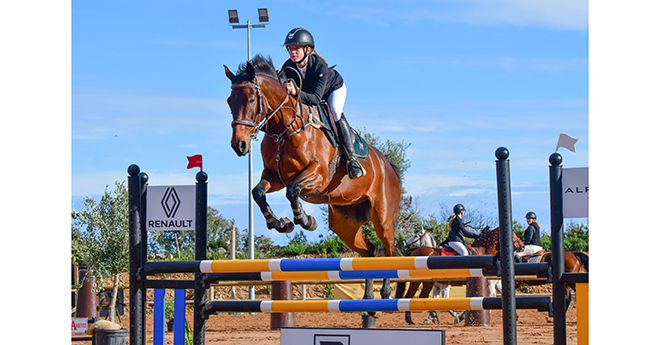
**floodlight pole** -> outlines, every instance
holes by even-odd
[[[253,173],[253,162],[252,147],[248,154],[248,228],[249,246],[248,251],[249,259],[254,260],[254,231],[253,208],[254,203],[251,191],[253,184],[252,171]],[[265,24],[258,24],[252,25],[248,19],[247,25],[232,25],[232,29],[247,29],[247,44],[248,52],[247,61],[251,61],[251,41],[250,28],[265,28]],[[254,286],[249,286],[249,299],[255,299],[255,290]]]

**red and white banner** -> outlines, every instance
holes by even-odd
[[[86,318],[72,318],[71,329],[71,333],[79,334],[80,333],[85,333],[88,327],[88,319]]]

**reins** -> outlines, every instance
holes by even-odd
[[[299,92],[295,102],[299,104],[300,114],[295,110],[295,103],[291,106],[284,106],[288,102],[293,102],[291,99],[292,97],[287,90],[287,95],[283,101],[271,112],[265,115],[263,120],[257,122],[253,120],[235,120],[231,122],[231,126],[238,125],[243,125],[254,128],[249,137],[253,140],[257,140],[258,131],[263,131],[265,135],[271,137],[276,142],[277,148],[276,163],[277,171],[281,181],[285,184],[280,170],[280,166],[279,162],[281,157],[282,147],[286,139],[299,133],[307,128],[311,123],[306,122],[304,117],[302,105],[299,100],[300,94]],[[231,85],[231,89],[252,88],[256,90],[258,106],[254,119],[259,118],[259,115],[268,110],[268,102],[263,95],[261,87],[259,85],[259,80],[255,74],[255,82],[244,82],[240,84]],[[284,122],[284,114],[280,111],[285,108],[292,110],[294,115],[292,121],[279,133],[274,133],[270,132],[265,128],[270,119],[279,112]],[[293,131],[289,132],[296,122],[300,117],[302,125]]]

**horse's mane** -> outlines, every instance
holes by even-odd
[[[491,242],[491,238],[495,235],[499,235],[499,227],[497,227],[493,229],[488,228],[486,232],[484,233],[482,237],[474,241],[472,244],[473,247],[481,247]],[[493,232],[496,231],[495,233]]]
[[[261,54],[257,54],[250,62],[254,68],[256,74],[263,74],[271,77],[278,80],[278,74],[275,68],[271,56],[265,57]],[[242,62],[239,66],[234,79],[232,82],[247,80],[247,76],[246,71],[247,62]]]

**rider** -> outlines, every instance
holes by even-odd
[[[522,256],[526,256],[535,254],[543,249],[540,239],[540,230],[541,226],[536,222],[536,214],[530,211],[526,215],[527,224],[529,225],[525,231],[523,240],[524,248],[521,252],[516,252],[514,255],[519,258]]]
[[[462,256],[468,256],[470,254],[465,245],[464,237],[467,237],[475,239],[479,238],[478,234],[471,232],[466,229],[462,219],[465,212],[465,207],[461,204],[456,204],[453,209],[454,215],[449,221],[450,230],[447,241],[449,246]]]
[[[287,48],[290,58],[282,66],[282,70],[288,80],[283,84],[289,93],[295,97],[300,91],[300,99],[302,103],[310,105],[318,105],[324,101],[328,103],[332,116],[338,130],[340,141],[347,153],[349,178],[354,179],[364,176],[366,172],[357,159],[353,147],[350,127],[343,113],[343,109],[347,93],[346,87],[340,74],[333,68],[329,68],[327,62],[314,49],[314,39],[308,30],[301,28],[294,28],[287,34],[283,45]],[[299,78],[295,72],[285,67],[297,68],[302,78],[302,87],[299,87]]]

